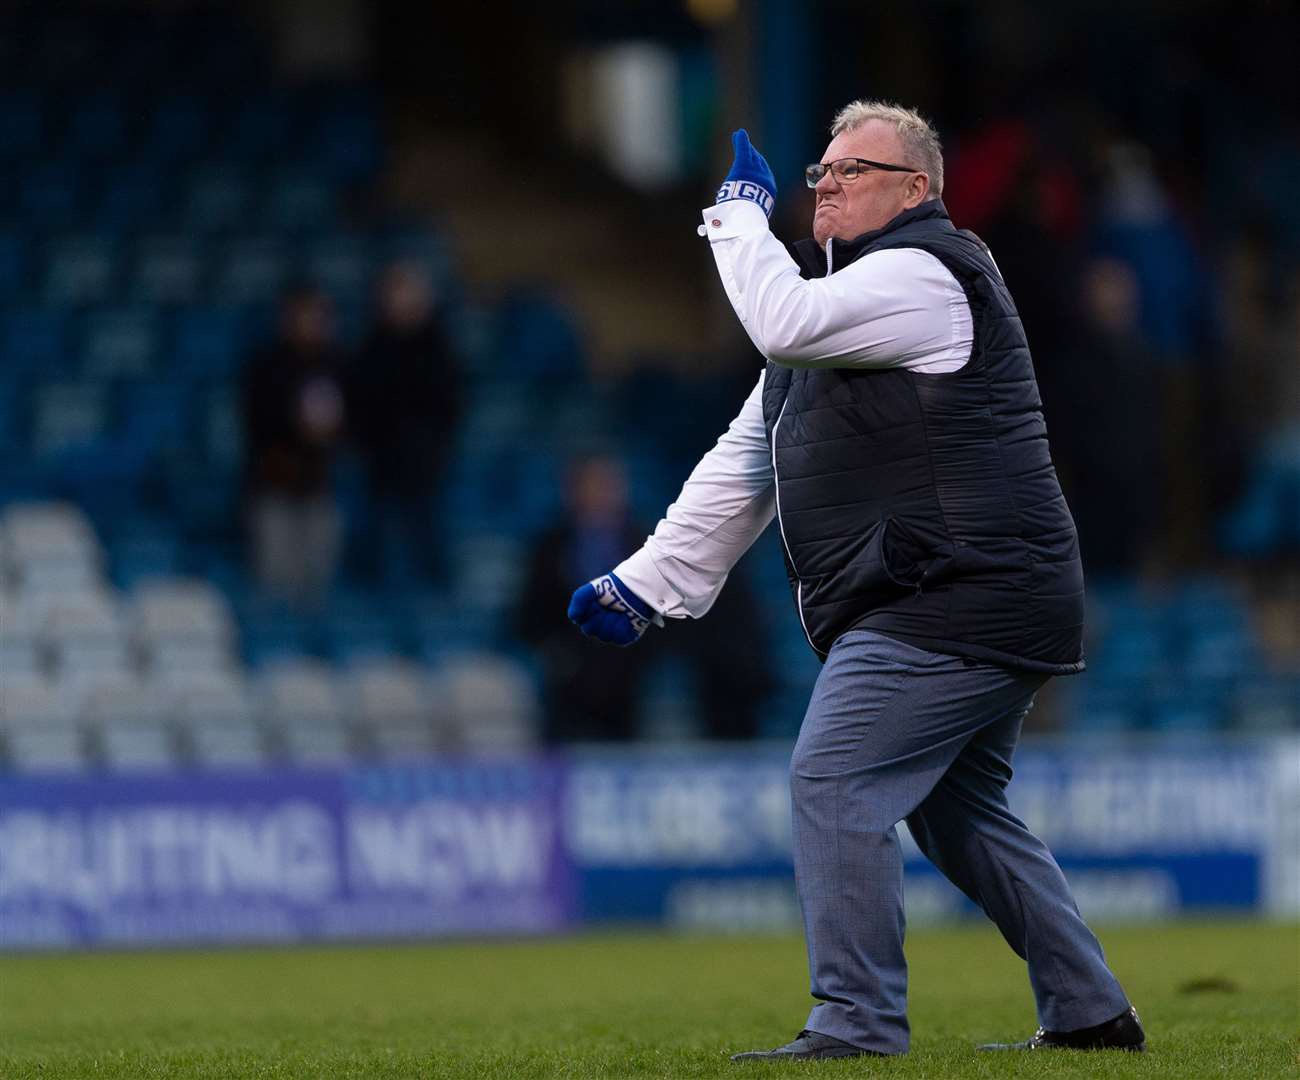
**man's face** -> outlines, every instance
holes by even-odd
[[[864,167],[857,179],[842,186],[829,169],[817,184],[812,236],[822,246],[831,238],[850,240],[885,225],[902,211],[918,205],[928,195],[928,180],[923,174],[886,171]],[[855,129],[840,133],[829,144],[820,160],[828,164],[841,158],[862,158],[890,164],[916,165],[906,159],[897,131],[886,121],[872,120]]]

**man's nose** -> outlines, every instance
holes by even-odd
[[[819,193],[830,193],[838,190],[840,186],[834,177],[833,172],[828,168],[815,186],[814,190]]]

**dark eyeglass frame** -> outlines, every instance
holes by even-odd
[[[826,163],[814,163],[807,165],[804,171],[806,184],[810,188],[815,188],[828,171],[835,175],[834,167],[841,162],[851,161],[860,166],[865,166],[882,171],[899,172],[923,172],[909,166],[879,162],[855,157],[845,157]],[[861,178],[860,174],[846,180],[836,174],[836,181],[841,184],[852,183]]]

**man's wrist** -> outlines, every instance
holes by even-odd
[[[774,194],[753,180],[725,180],[718,190],[716,197],[718,203],[735,200],[746,200],[756,203],[769,218],[774,206]]]
[[[648,546],[643,546],[613,569],[610,573],[630,589],[651,608],[651,621],[660,627],[664,625],[663,612],[680,607],[685,601],[667,581],[656,565],[654,557]]]
[[[736,199],[714,204],[701,211],[702,223],[697,229],[698,235],[706,237],[711,241],[726,240],[744,236],[758,235],[769,232],[771,227],[770,220],[757,204],[748,200]]]

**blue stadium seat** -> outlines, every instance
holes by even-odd
[[[0,366],[0,461],[12,454],[18,457],[25,447],[26,425],[25,415],[26,397],[23,381],[20,377],[6,372]],[[4,501],[4,492],[0,489],[0,501]]]
[[[46,304],[65,307],[104,302],[112,298],[116,284],[116,258],[115,245],[104,237],[78,236],[55,241],[48,246],[46,269],[42,292]]]
[[[177,454],[164,460],[164,484],[168,500],[178,526],[188,537],[219,537],[239,528],[238,498],[239,486],[235,476],[218,474],[190,455]]]
[[[274,304],[290,273],[289,253],[284,243],[272,237],[244,237],[231,241],[220,258],[212,286],[212,293],[218,303],[235,305]]]
[[[157,165],[132,163],[111,169],[99,184],[99,198],[94,217],[98,227],[116,232],[158,227],[172,203],[172,188],[163,172]]]
[[[204,263],[197,244],[190,237],[156,235],[142,238],[137,244],[134,271],[128,288],[132,301],[157,305],[191,304],[198,296],[203,280]]]
[[[392,620],[377,611],[365,615],[332,612],[326,616],[321,627],[321,640],[326,657],[340,663],[352,663],[362,659],[393,655],[397,650],[398,639]]]
[[[1068,686],[1068,706],[1064,725],[1072,732],[1081,734],[1132,730],[1147,727],[1148,715],[1143,682],[1125,682],[1121,680],[1107,681],[1091,671],[1082,676],[1078,686]]]
[[[127,143],[127,119],[123,104],[117,96],[109,92],[102,91],[75,99],[68,116],[62,140],[64,153],[75,158],[94,157],[104,158],[121,154]]]
[[[175,318],[171,355],[175,371],[183,376],[209,378],[225,378],[237,371],[243,360],[248,344],[246,319],[242,311],[229,307],[200,307],[179,311]]]
[[[19,216],[27,226],[44,230],[73,228],[81,221],[83,206],[83,179],[78,169],[72,163],[59,161],[25,166],[20,173],[17,204]]]
[[[496,629],[491,620],[480,611],[464,611],[448,606],[426,607],[410,615],[410,631],[417,655],[426,663],[436,663],[449,654],[466,649],[485,649],[495,642]]]
[[[582,377],[585,370],[585,349],[567,308],[541,292],[520,289],[508,294],[500,306],[498,320],[499,347],[501,354],[511,356],[511,372],[518,377],[531,377],[535,379]]]
[[[307,624],[299,617],[274,608],[267,608],[247,615],[240,619],[240,633],[245,661],[252,667],[259,668],[287,658],[300,657],[308,651],[309,633]]]
[[[442,720],[450,729],[449,736],[470,752],[516,752],[536,746],[539,731],[540,703],[534,673],[525,665],[498,651],[474,653],[468,650],[459,650],[442,658],[431,677],[432,695],[445,710]]]
[[[1086,644],[1090,669],[1100,677],[1128,680],[1169,673],[1175,661],[1174,650],[1176,625],[1166,604],[1135,595],[1116,595],[1106,600],[1104,611],[1096,601],[1093,608],[1097,615],[1088,624],[1095,637]]]
[[[1242,681],[1237,689],[1232,707],[1232,715],[1237,726],[1250,731],[1300,731],[1300,676],[1260,672]]]
[[[552,445],[565,454],[581,453],[595,446],[613,444],[620,428],[618,420],[608,406],[594,390],[577,394],[561,389],[551,400],[544,416],[546,437]],[[664,467],[673,447],[669,441],[661,452],[652,456],[657,466]],[[668,419],[673,413],[658,414],[648,410],[639,415],[663,415]],[[685,411],[679,402],[677,413]],[[688,430],[698,431],[698,426]],[[666,427],[673,421],[666,420]]]
[[[1150,706],[1151,725],[1154,729],[1164,731],[1197,732],[1213,731],[1226,726],[1231,714],[1221,697],[1209,691],[1191,687],[1184,683],[1166,684],[1158,683],[1152,688]]]
[[[1253,637],[1246,626],[1226,624],[1219,626],[1201,626],[1187,632],[1183,641],[1183,666],[1186,678],[1193,681],[1223,680],[1237,677],[1251,670],[1259,660]]]
[[[246,225],[251,211],[252,197],[252,185],[243,171],[229,164],[202,166],[191,175],[187,191],[183,197],[183,211],[187,232],[216,232],[236,229]]]
[[[371,289],[374,270],[373,256],[368,239],[360,235],[335,232],[308,244],[302,258],[302,262],[305,275],[337,298],[368,298]]]
[[[244,459],[244,428],[237,387],[227,381],[207,390],[200,403],[200,414],[197,425],[200,451],[208,464],[224,472],[234,472]]]
[[[460,611],[475,611],[494,621],[514,604],[526,565],[526,556],[522,541],[517,534],[500,533],[458,536],[448,544],[448,554],[452,567],[454,601]]]
[[[13,374],[39,372],[46,375],[57,373],[66,368],[69,356],[66,316],[62,312],[34,309],[13,311],[0,314],[0,364],[6,372]]]
[[[121,443],[124,449],[134,453],[143,464],[164,450],[182,448],[193,433],[193,423],[189,385],[178,381],[131,386],[122,403]]]
[[[5,736],[8,761],[11,767],[21,772],[46,773],[52,770],[81,771],[87,767],[84,734],[73,713],[69,696],[52,683],[38,676],[24,678],[14,677],[7,682],[5,689]]]
[[[87,316],[84,331],[82,370],[85,374],[97,376],[139,378],[148,374],[157,364],[161,336],[158,317],[150,307],[100,309]]]
[[[32,448],[37,455],[97,444],[104,438],[108,425],[108,401],[103,385],[94,383],[55,383],[42,386],[33,391],[33,414]]]
[[[32,282],[29,251],[26,239],[15,232],[5,231],[0,233],[0,294],[9,304],[26,298],[31,289]]]
[[[1256,559],[1276,554],[1300,552],[1300,423],[1293,423],[1272,433],[1258,451],[1243,495],[1220,525],[1220,542],[1227,551],[1237,555]]]
[[[484,392],[475,394],[465,417],[461,437],[470,449],[516,445],[531,432],[535,431],[538,419],[538,410],[536,396],[531,387],[521,383],[504,382]]]
[[[130,590],[143,581],[161,576],[179,574],[182,568],[181,546],[173,528],[163,520],[133,518],[117,530],[109,545],[110,574],[115,585],[124,590]]]
[[[330,223],[335,213],[334,194],[329,185],[309,172],[296,170],[283,172],[271,178],[265,186],[261,215],[261,226],[273,231],[318,230]]]
[[[462,527],[479,528],[474,522],[493,523],[506,531],[529,532],[549,522],[561,504],[562,463],[543,449],[520,450],[525,442],[501,440],[462,448],[449,478],[446,496]],[[461,513],[473,520],[461,520]]]
[[[791,740],[797,736],[808,702],[807,688],[801,688],[774,692],[760,707],[757,723],[759,738]]]

